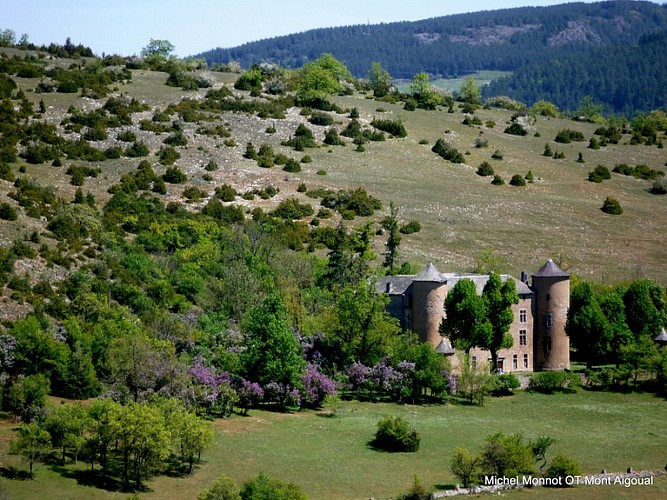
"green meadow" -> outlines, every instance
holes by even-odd
[[[487,435],[498,432],[524,434],[528,439],[546,435],[556,440],[546,458],[561,454],[577,460],[585,474],[598,473],[602,470],[624,472],[627,468],[656,470],[663,469],[667,460],[667,429],[664,425],[666,401],[651,394],[590,392],[581,390],[577,393],[547,395],[519,392],[513,396],[488,399],[483,407],[452,403],[425,406],[343,401],[323,410],[288,413],[253,410],[248,415],[215,421],[216,435],[214,446],[204,454],[202,463],[192,476],[178,477],[158,476],[147,483],[149,491],[139,493],[141,499],[195,499],[199,491],[209,486],[223,473],[240,483],[261,473],[300,485],[312,499],[336,499],[391,498],[407,491],[416,473],[423,484],[435,490],[454,487],[455,479],[448,469],[453,448],[459,446],[478,450]],[[124,498],[124,493],[96,488],[88,471],[90,465],[81,463],[63,468],[50,463],[36,465],[36,480],[2,479],[2,489],[16,500],[36,498],[35,491],[52,492],[55,499]],[[421,434],[421,447],[418,452],[393,454],[377,451],[368,446],[380,418],[387,415],[402,416]],[[655,498],[667,492],[667,480],[658,477],[654,485],[629,488],[618,486],[576,487],[576,498]],[[511,498],[572,498],[572,490],[539,489],[511,492]],[[10,467],[27,468],[18,458],[7,454],[7,442],[12,434],[12,426],[4,425],[0,435],[4,476]]]

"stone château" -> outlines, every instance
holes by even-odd
[[[507,275],[500,275],[503,281],[510,279],[515,281],[519,302],[512,306],[514,320],[509,330],[513,340],[513,347],[499,350],[496,370],[503,372],[526,372],[570,369],[569,340],[564,330],[569,306],[570,286],[570,276],[549,259],[544,266],[534,273],[530,285],[524,272],[520,280]],[[422,341],[431,343],[438,352],[451,357],[456,365],[456,352],[449,341],[439,333],[440,324],[445,316],[444,302],[448,292],[459,280],[468,279],[475,283],[479,295],[490,276],[481,274],[464,274],[440,273],[433,264],[428,264],[420,274],[381,277],[377,283],[377,293],[386,293],[390,298],[388,309],[391,315],[399,320],[403,329],[415,332]],[[470,353],[473,364],[491,361],[490,352],[475,347]]]

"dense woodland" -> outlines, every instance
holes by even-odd
[[[614,1],[582,4],[572,3],[547,7],[527,7],[448,16],[419,21],[320,29],[248,43],[234,48],[219,48],[200,54],[210,64],[238,61],[244,68],[264,62],[275,63],[288,68],[297,68],[327,52],[344,62],[354,76],[365,77],[372,62],[379,61],[394,78],[409,78],[423,70],[434,78],[465,75],[481,70],[497,70],[517,72],[515,76],[492,88],[487,95],[505,94],[531,105],[543,97],[563,109],[574,110],[584,95],[591,95],[605,106],[605,112],[627,116],[664,107],[667,103],[664,69],[667,64],[659,39],[641,39],[648,35],[657,35],[667,27],[667,12],[664,7],[651,2]]]
[[[147,478],[157,473],[190,474],[212,441],[211,420],[246,413],[259,406],[285,411],[320,407],[337,392],[347,397],[378,401],[437,403],[462,396],[480,405],[489,392],[504,394],[516,387],[516,379],[491,375],[486,367],[453,373],[447,360],[400,328],[386,310],[387,296],[375,293],[374,280],[380,274],[411,273],[415,268],[400,259],[401,238],[419,230],[419,221],[401,222],[392,203],[377,220],[371,219],[384,205],[362,186],[337,190],[299,185],[297,190],[317,206],[287,195],[271,209],[241,203],[272,199],[280,190],[271,184],[239,191],[224,183],[205,190],[182,170],[178,161],[199,139],[214,136],[222,147],[239,148],[227,120],[233,115],[251,116],[270,134],[291,109],[306,118],[281,145],[245,143],[244,160],[263,170],[281,165],[284,172],[296,172],[311,161],[307,150],[319,147],[312,128],[327,127],[323,144],[332,147],[347,143],[357,151],[408,136],[402,121],[375,117],[362,123],[357,108],[342,109],[333,98],[360,92],[414,111],[454,113],[459,106],[470,121],[483,102],[480,89],[469,79],[456,97],[430,89],[426,73],[417,74],[408,93],[391,92],[381,66],[369,81],[358,81],[341,61],[326,53],[294,72],[275,66],[254,66],[234,76],[234,84],[215,84],[188,62],[169,57],[170,45],[150,42],[142,58],[73,59],[59,65],[31,53],[0,57],[0,171],[3,193],[0,214],[3,224],[27,220],[36,230],[19,234],[0,249],[0,283],[5,293],[3,306],[18,305],[21,312],[0,326],[0,404],[20,425],[11,450],[32,463],[43,457],[63,463],[85,458],[99,482],[140,489]],[[667,323],[664,287],[647,279],[624,286],[606,287],[575,283],[569,331],[579,358],[591,367],[586,381],[596,389],[640,388],[663,394],[667,383],[667,351],[658,349],[651,337]],[[591,102],[581,117],[600,122],[590,144],[612,142],[624,133],[643,148],[659,148],[667,130],[665,112],[657,111],[632,121],[604,120]],[[134,79],[133,70],[160,71],[160,88],[202,91],[200,96],[153,107],[116,90]],[[474,315],[484,323],[486,335],[462,335],[457,345],[463,352],[475,346],[496,348],[490,339],[504,336],[492,316],[505,316],[511,301],[498,307],[498,290],[487,290],[474,300]],[[69,198],[57,196],[55,187],[23,174],[35,165],[43,170],[65,168],[76,193]],[[536,115],[556,113],[551,102],[534,109],[503,99],[493,101],[519,107],[505,133],[522,137]],[[56,120],[41,100],[36,106],[26,95],[85,97]],[[532,388],[548,392],[570,388],[581,379],[564,373],[534,377]],[[662,171],[626,166],[618,175],[634,175],[665,191]],[[461,163],[464,155],[441,139],[430,150],[452,164]],[[92,180],[110,174],[114,160],[126,170],[94,194]],[[59,280],[29,271],[30,263],[61,271]],[[202,181],[220,168],[213,156],[199,168]],[[90,404],[49,405],[47,395],[74,400],[95,400]],[[565,129],[554,142],[583,141],[583,135]],[[581,332],[598,331],[600,340],[593,346]],[[618,368],[594,369],[600,363],[616,363]],[[80,103],[92,101],[100,104],[91,110]]]

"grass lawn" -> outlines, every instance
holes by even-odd
[[[270,476],[299,484],[314,499],[388,498],[407,491],[415,474],[429,487],[444,487],[455,483],[449,469],[449,459],[455,445],[477,450],[487,435],[500,431],[507,433],[523,432],[528,439],[546,434],[556,440],[547,457],[562,454],[578,460],[584,473],[599,473],[603,468],[609,471],[624,471],[631,465],[635,470],[663,468],[667,460],[667,430],[664,425],[665,401],[650,394],[621,394],[580,391],[576,394],[543,395],[526,393],[499,399],[490,398],[484,407],[451,404],[431,406],[422,406],[344,402],[335,416],[329,417],[323,412],[306,411],[290,414],[254,410],[248,417],[235,416],[214,422],[218,431],[214,447],[204,454],[204,462],[192,477],[178,478],[159,476],[149,482],[150,491],[141,494],[141,498],[169,500],[195,498],[200,490],[211,485],[219,475],[226,474],[240,483],[262,471]],[[79,485],[71,473],[73,466],[67,468],[67,474],[57,467],[39,464],[35,481],[3,479],[2,487],[13,499],[34,498],[37,491],[58,493],[56,498],[118,498],[124,494]],[[421,434],[421,449],[418,453],[390,454],[372,450],[367,444],[374,434],[377,421],[384,415],[398,415],[407,419]],[[628,498],[646,493],[645,499],[667,493],[667,480],[661,479],[653,487],[579,487],[576,498],[607,498],[611,494]],[[519,497],[567,498],[572,492],[541,489],[511,493]],[[26,469],[16,458],[6,454],[10,428],[2,427],[3,465]],[[86,470],[86,464],[80,464],[79,469]]]

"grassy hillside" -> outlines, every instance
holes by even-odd
[[[189,144],[177,148],[182,157],[176,163],[190,179],[186,185],[169,185],[162,201],[182,203],[190,210],[200,209],[207,200],[185,204],[181,194],[186,186],[196,186],[212,196],[216,186],[228,183],[241,192],[271,184],[280,187],[279,195],[269,200],[235,200],[249,210],[256,206],[275,207],[280,200],[294,195],[303,202],[318,204],[296,189],[303,182],[309,187],[352,188],[363,186],[386,205],[395,202],[402,220],[418,219],[423,231],[402,238],[401,257],[421,266],[432,260],[441,271],[469,271],[486,250],[501,260],[512,274],[537,270],[547,258],[559,256],[572,273],[603,282],[616,282],[646,276],[666,283],[664,229],[667,218],[667,197],[649,193],[653,183],[618,174],[600,184],[586,181],[588,173],[600,164],[611,170],[617,163],[642,164],[664,172],[667,153],[656,146],[630,145],[627,133],[620,142],[595,150],[586,148],[598,125],[540,116],[528,135],[520,137],[503,133],[514,113],[503,109],[479,109],[476,113],[483,126],[462,125],[465,116],[460,109],[448,114],[447,109],[404,111],[402,104],[378,103],[358,93],[335,100],[342,109],[357,108],[365,126],[376,117],[402,121],[408,133],[407,138],[368,143],[360,154],[347,138],[347,146],[326,146],[321,143],[327,128],[308,124],[298,108],[289,109],[282,120],[230,112],[214,116],[212,122],[181,123]],[[130,82],[117,85],[113,95],[132,97],[149,106],[149,111],[132,114],[133,126],[110,130],[109,138],[94,145],[102,149],[121,142],[114,140],[120,130],[131,130],[152,150],[149,159],[158,175],[166,171],[155,156],[167,135],[140,130],[138,123],[184,98],[203,99],[206,90],[188,92],[164,85],[167,74],[135,69]],[[10,165],[13,173],[53,187],[57,196],[71,201],[76,190],[66,172],[69,165],[82,165],[102,169],[96,178],[86,178],[81,190],[93,193],[99,203],[110,199],[107,189],[125,173],[135,170],[141,159],[123,158],[101,162],[65,161],[63,167],[28,164],[21,159]],[[103,106],[105,99],[93,100],[73,94],[36,94],[37,79],[15,78],[36,109],[42,99],[47,111],[37,119],[60,125],[71,105],[85,112]],[[278,166],[267,170],[242,156],[248,142],[272,144],[274,151],[299,160],[305,153],[314,159],[297,174],[284,173]],[[18,236],[44,230],[45,222],[28,216],[6,195],[14,189],[12,182],[0,181],[0,199],[18,208],[19,220],[0,222],[0,241],[5,248]],[[534,173],[535,182],[524,187],[493,186],[488,178],[474,174],[481,162],[488,161],[507,183],[514,174]],[[320,147],[298,153],[280,143],[291,136],[299,123],[305,123],[313,130]],[[465,164],[450,164],[431,151],[432,145],[442,137],[464,154]],[[200,125],[227,124],[236,146],[224,146],[222,138],[194,134]],[[560,145],[553,140],[562,129],[581,131],[586,141]],[[625,212],[619,216],[608,215],[599,210],[607,195],[618,199]],[[207,72],[217,88],[230,85],[239,75]],[[559,160],[543,156],[546,143],[566,157]],[[349,121],[347,114],[333,114],[339,132]],[[39,260],[24,266],[34,272],[58,273],[46,270]],[[216,172],[206,172],[203,165],[212,160],[221,166]],[[474,148],[477,138],[486,139],[488,147]],[[376,239],[376,254],[383,252],[383,238]],[[495,151],[502,152],[503,160],[491,159]],[[234,91],[236,95],[248,99],[248,92]],[[586,163],[576,162],[580,152]],[[337,225],[336,219],[321,223]],[[276,133],[266,133],[271,126]]]

